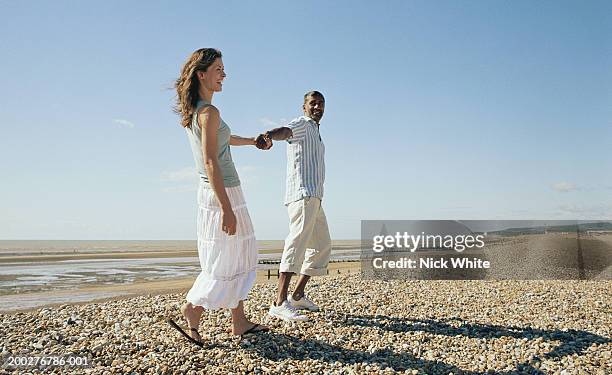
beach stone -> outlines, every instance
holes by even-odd
[[[363,280],[356,274],[317,278],[320,288],[307,289],[308,296],[321,306],[321,313],[306,312],[311,322],[288,324],[267,317],[267,305],[276,292],[275,285],[256,284],[245,302],[245,310],[253,321],[263,322],[274,330],[271,334],[252,335],[241,341],[226,332],[231,323],[225,311],[204,311],[199,332],[206,341],[220,346],[204,351],[189,343],[165,322],[166,307],[175,319],[181,319],[179,309],[185,293],[137,297],[88,305],[69,306],[64,311],[51,306],[45,314],[40,311],[0,316],[0,330],[7,333],[0,344],[1,353],[20,353],[24,350],[40,351],[32,345],[40,344],[46,349],[88,356],[96,363],[89,373],[141,373],[214,373],[354,374],[447,374],[452,369],[453,373],[524,373],[529,370],[516,364],[528,363],[546,373],[593,374],[610,372],[610,340],[612,303],[605,298],[612,285],[610,281],[582,281],[578,283],[559,280],[520,281],[512,280],[491,281]],[[143,324],[143,309],[138,306],[151,306],[150,323]],[[32,344],[32,332],[45,326],[47,318],[49,325]],[[78,316],[82,324],[67,324],[68,319]],[[534,295],[526,300],[526,293]]]

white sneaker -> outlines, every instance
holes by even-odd
[[[291,294],[288,298],[289,303],[295,308],[299,310],[307,310],[312,311],[314,312],[319,311],[319,307],[313,302],[306,297],[305,295],[299,300],[294,300]]]
[[[299,313],[286,299],[282,304],[278,306],[274,305],[271,306],[268,315],[287,321],[307,321],[308,317]]]

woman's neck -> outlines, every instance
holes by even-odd
[[[214,92],[212,91],[206,90],[205,88],[201,87],[200,86],[199,95],[200,99],[205,101],[209,103],[212,103],[212,100]]]

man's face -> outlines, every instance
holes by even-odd
[[[313,96],[312,95],[307,97],[303,106],[304,114],[319,123],[319,122],[323,116],[324,112],[325,102],[323,98],[317,95]]]

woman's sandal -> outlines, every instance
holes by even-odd
[[[191,342],[196,345],[200,347],[204,347],[204,344],[200,341],[195,339],[189,335],[176,323],[171,319],[167,319],[168,324],[174,328],[178,331],[186,338]],[[190,330],[196,333],[197,333],[199,337],[200,335],[196,328],[190,328]]]
[[[255,323],[253,326],[241,334],[239,335],[241,339],[245,336],[244,335],[261,333],[262,332],[266,332],[270,331],[270,328],[269,327],[265,327],[259,324]]]

